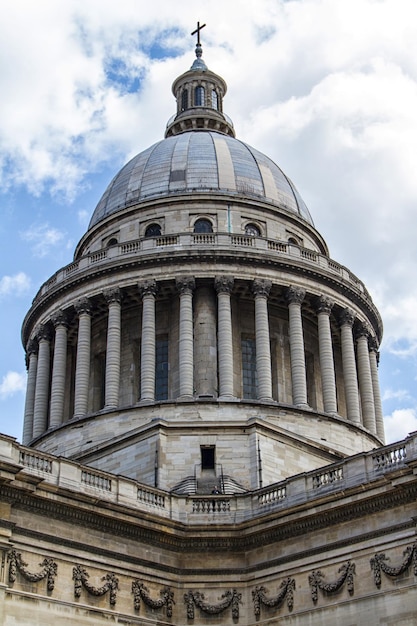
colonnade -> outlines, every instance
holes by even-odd
[[[65,311],[59,311],[50,322],[39,328],[27,347],[28,374],[23,438],[25,445],[49,429],[63,424],[68,336],[68,318]],[[347,420],[362,425],[382,439],[384,435],[382,411],[377,368],[377,346],[365,324],[356,324],[354,334],[355,313],[346,307],[338,312]],[[217,310],[210,310],[209,317],[215,329],[217,312],[217,358],[215,376],[218,381],[218,394],[221,399],[234,398],[234,353],[231,296],[234,285],[233,276],[219,276],[214,279],[214,288],[217,295]],[[179,300],[178,344],[179,382],[179,399],[192,399],[196,394],[195,344],[197,333],[195,326],[195,278],[186,276],[175,279]],[[273,401],[272,384],[271,347],[268,301],[273,282],[256,278],[251,285],[255,311],[254,319],[256,352],[257,396],[260,401]],[[306,362],[302,309],[306,291],[299,287],[288,287],[285,292],[288,309],[290,360],[293,405],[308,409]],[[151,402],[155,400],[156,364],[156,302],[158,286],[155,280],[149,280],[138,285],[142,303],[140,401]],[[74,418],[85,416],[88,411],[90,381],[92,304],[86,297],[74,304],[78,324],[74,392]],[[105,409],[117,408],[119,403],[121,355],[121,294],[119,289],[111,289],[104,293],[108,308],[105,378]],[[338,411],[332,334],[330,320],[334,302],[326,295],[314,299],[316,309],[323,406],[326,413],[337,415]],[[204,359],[210,359],[209,351],[215,338],[209,341]],[[52,329],[55,333],[52,356],[51,351]]]

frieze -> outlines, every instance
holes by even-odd
[[[329,583],[323,582],[324,574],[319,570],[315,570],[308,576],[312,599],[315,605],[318,600],[318,589],[326,593],[334,593],[340,590],[345,583],[346,583],[349,595],[353,595],[354,591],[354,583],[355,565],[349,560],[341,566],[337,572],[341,574],[336,581]]]
[[[132,592],[134,596],[134,609],[139,612],[140,606],[141,599],[149,607],[153,609],[159,609],[166,606],[166,615],[168,618],[172,617],[172,608],[174,603],[174,594],[170,587],[164,587],[160,592],[160,598],[154,599],[149,595],[149,591],[143,582],[136,578],[132,583]]]
[[[396,577],[402,575],[412,564],[414,576],[417,576],[417,543],[415,543],[407,547],[403,553],[404,558],[402,563],[398,567],[393,567],[387,564],[389,557],[385,557],[385,553],[378,553],[370,559],[371,570],[373,571],[374,581],[377,587],[380,588],[381,584],[381,572],[391,577]]]
[[[287,577],[281,582],[278,594],[273,597],[267,597],[268,590],[263,586],[256,586],[252,593],[254,608],[254,613],[256,617],[259,617],[261,612],[261,605],[268,607],[280,607],[286,598],[287,602],[287,605],[290,612],[293,608],[294,602],[295,580],[294,578]]]
[[[73,568],[74,592],[74,597],[80,598],[83,586],[89,594],[96,596],[102,596],[108,592],[109,592],[109,602],[111,606],[115,606],[119,581],[114,573],[108,573],[103,576],[101,580],[107,581],[100,587],[95,587],[88,581],[89,575],[85,568],[78,564]]]
[[[17,573],[18,572],[27,580],[30,582],[38,582],[46,578],[48,591],[53,591],[55,583],[55,578],[57,574],[57,563],[52,558],[46,557],[43,560],[39,565],[42,567],[41,571],[33,573],[27,569],[28,564],[22,558],[21,554],[15,550],[11,550],[8,554],[9,568],[8,578],[10,583],[14,583],[16,581]]]
[[[206,601],[204,594],[198,591],[190,591],[184,594],[184,599],[187,609],[187,618],[193,620],[195,616],[195,612],[194,607],[196,606],[203,612],[210,615],[216,615],[221,613],[230,607],[232,611],[232,616],[234,620],[239,620],[239,604],[241,604],[241,598],[242,594],[233,589],[227,591],[221,595],[221,601],[216,604],[212,604]]]

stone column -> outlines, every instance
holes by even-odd
[[[176,284],[180,295],[179,332],[179,358],[180,398],[192,398],[194,393],[193,376],[193,310],[192,303],[193,293],[195,286],[195,280],[191,277],[182,277],[176,279]]]
[[[305,355],[301,306],[305,296],[305,289],[292,286],[288,288],[286,296],[289,310],[289,334],[292,384],[293,404],[297,406],[304,407],[308,407]]]
[[[108,305],[108,322],[107,335],[106,358],[105,383],[105,408],[114,408],[118,407],[119,401],[120,373],[121,341],[121,296],[119,288],[116,288],[105,291],[104,296]]]
[[[341,315],[340,321],[341,333],[341,342],[342,358],[344,378],[347,412],[347,418],[353,422],[357,423],[361,422],[359,402],[359,397],[353,335],[352,329],[355,317],[354,312],[349,309],[344,309]]]
[[[258,381],[258,400],[272,400],[272,379],[271,362],[270,339],[267,301],[272,285],[272,281],[257,279],[252,283],[252,291],[255,296],[255,332],[256,354],[256,362]]]
[[[50,370],[50,332],[48,326],[42,326],[37,335],[39,347],[35,395],[34,404],[33,429],[33,437],[35,438],[43,434],[47,429],[48,408],[49,396]]]
[[[75,307],[79,317],[76,362],[74,404],[74,417],[80,417],[86,414],[88,409],[88,402],[90,378],[91,340],[91,306],[90,302],[86,297],[76,302]]]
[[[138,285],[142,300],[143,305],[142,314],[141,353],[141,401],[153,401],[155,398],[156,357],[156,332],[155,309],[155,301],[157,290],[157,285],[155,280],[149,280]]]
[[[372,339],[370,346],[370,362],[374,399],[375,411],[376,431],[377,435],[384,444],[385,441],[385,435],[383,415],[378,372],[378,358],[379,356],[375,338]]]
[[[68,320],[64,312],[59,311],[52,319],[55,329],[55,342],[53,360],[51,390],[50,415],[50,426],[55,427],[63,423],[66,374],[67,352]]]
[[[35,395],[37,371],[38,357],[38,346],[37,341],[32,340],[28,342],[27,353],[27,364],[28,370],[26,394],[25,400],[24,419],[23,437],[22,439],[23,445],[28,445],[33,437],[33,430],[34,408]]]
[[[231,305],[231,294],[233,287],[234,281],[232,277],[225,276],[215,277],[215,286],[218,297],[218,357],[219,379],[219,393],[220,397],[233,397],[233,376],[234,372],[233,361],[233,343],[232,328]]]
[[[328,413],[337,413],[337,401],[334,362],[333,349],[330,322],[330,314],[334,303],[327,296],[320,296],[317,303],[318,325],[319,353],[323,397],[324,411]]]
[[[195,392],[197,396],[206,397],[217,397],[218,393],[217,358],[216,305],[215,293],[213,287],[204,285],[199,287],[195,290],[194,299],[194,382]]]
[[[357,352],[358,374],[362,413],[362,417],[363,425],[371,432],[376,434],[375,408],[374,401],[374,396],[369,355],[369,346],[368,341],[369,335],[369,331],[363,324],[357,335]]]

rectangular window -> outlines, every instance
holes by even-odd
[[[156,369],[155,392],[155,396],[156,400],[168,400],[168,375],[169,371],[168,356],[168,336],[161,336],[156,338]]]
[[[201,446],[201,470],[215,470],[215,446]]]
[[[242,392],[243,398],[257,399],[257,383],[256,360],[256,348],[255,339],[250,337],[242,337],[241,343],[242,357],[242,379],[243,386]]]

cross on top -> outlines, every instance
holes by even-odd
[[[200,31],[207,25],[205,24],[204,24],[200,26],[200,22],[197,22],[197,29],[192,32],[191,34],[192,36],[196,34],[197,32],[197,46],[199,46],[201,45],[200,38]]]

